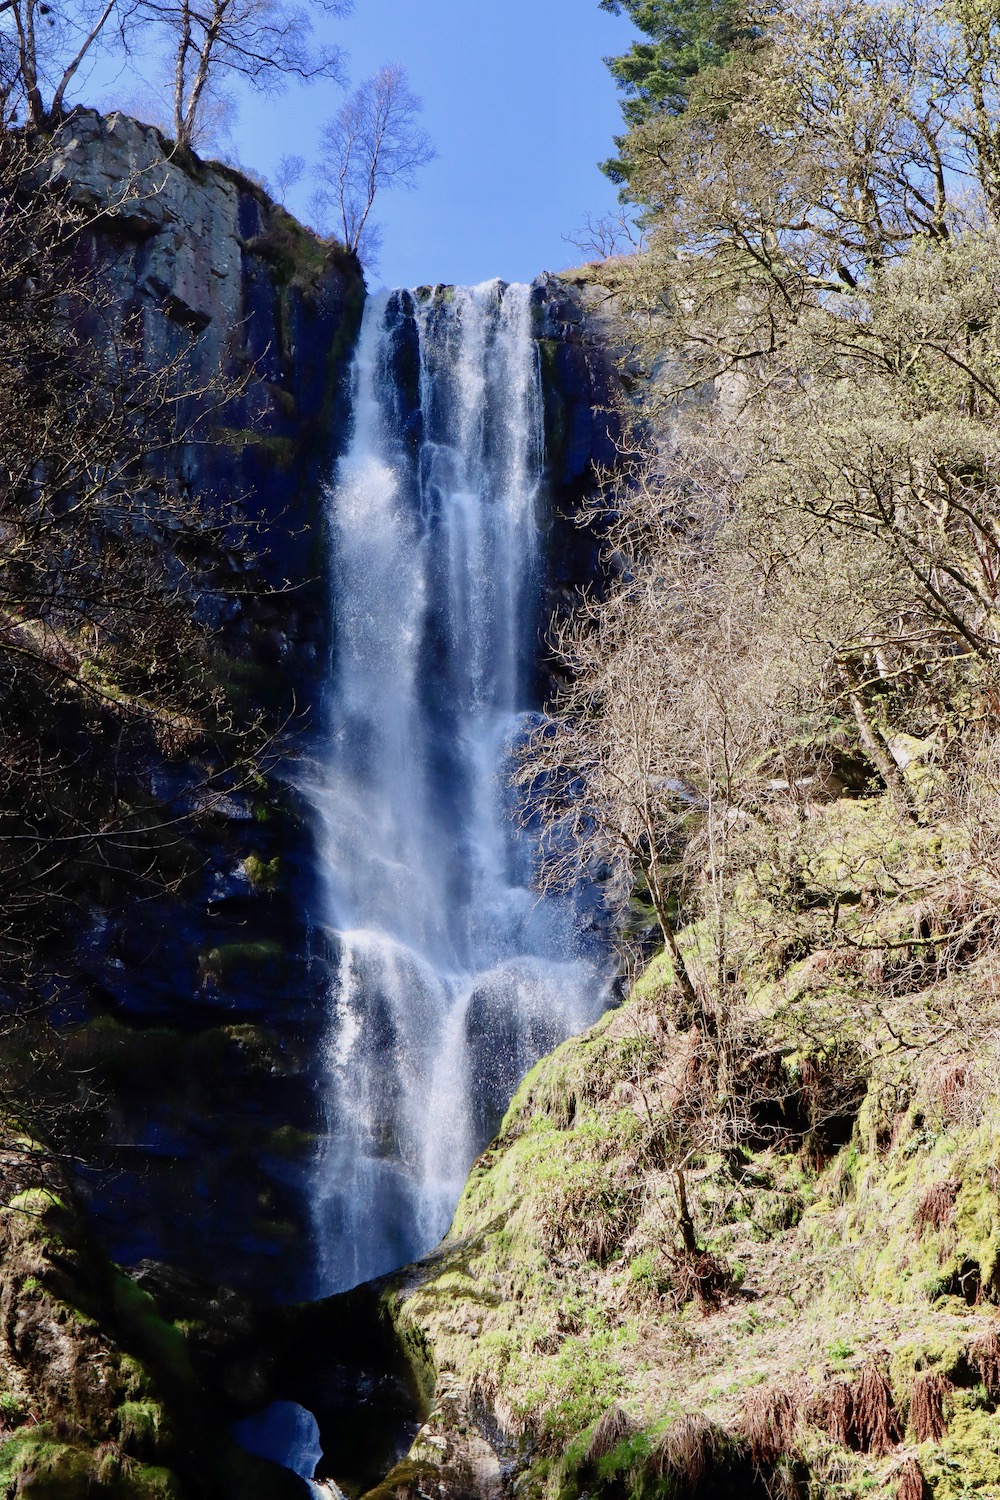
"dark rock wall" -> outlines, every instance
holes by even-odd
[[[588,501],[595,495],[597,471],[611,469],[618,460],[621,431],[622,388],[616,356],[620,330],[607,305],[607,294],[599,287],[568,273],[564,276],[544,275],[533,283],[532,301],[542,374],[548,516],[545,544],[546,574],[539,620],[541,696],[547,698],[552,684],[544,643],[553,615],[566,613],[583,591],[601,587],[601,527],[581,522]]]
[[[157,131],[122,116],[77,111],[53,140],[51,184],[92,216],[80,250],[108,295],[93,314],[93,336],[110,348],[138,344],[143,361],[158,367],[190,345],[193,385],[237,382],[211,427],[170,461],[175,478],[217,512],[218,528],[193,566],[192,608],[218,632],[218,672],[237,718],[262,713],[278,735],[272,767],[263,776],[237,777],[230,796],[206,797],[197,788],[227,749],[202,749],[171,764],[131,768],[163,809],[190,816],[179,830],[178,862],[193,869],[175,892],[104,903],[98,890],[69,940],[74,950],[59,1000],[73,1062],[109,1101],[103,1127],[87,1145],[87,1181],[94,1211],[113,1255],[126,1265],[151,1255],[273,1298],[308,1289],[310,1256],[305,1180],[317,1122],[313,1072],[325,1010],[326,970],[311,959],[309,926],[314,870],[309,831],[285,772],[308,733],[329,649],[323,489],[348,421],[346,378],[365,296],[355,258],[317,240],[237,173],[172,152]]]

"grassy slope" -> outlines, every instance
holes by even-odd
[[[678,1026],[667,961],[655,959],[623,1007],[540,1063],[520,1088],[497,1139],[475,1164],[445,1246],[397,1292],[396,1318],[437,1379],[438,1410],[412,1457],[442,1468],[453,1490],[496,1487],[497,1465],[477,1484],[467,1449],[476,1425],[519,1478],[518,1493],[579,1494],[745,1493],[760,1481],[773,1492],[848,1496],[895,1484],[898,1495],[919,1500],[922,1474],[937,1498],[1000,1494],[1000,1374],[994,1345],[1000,1282],[1000,1092],[993,924],[961,836],[945,824],[903,825],[879,798],[816,806],[748,858],[728,913],[730,954],[739,978],[740,1075],[701,1100],[698,1136],[685,1155],[687,1188],[700,1245],[729,1266],[732,1282],[718,1307],[687,1299],[678,1272],[675,1118],[689,1117],[699,1034]],[[755,1078],[762,1103],[736,1151],[724,1126],[742,1076]],[[928,1437],[927,1403],[941,1403],[948,1432],[937,1442]],[[876,1429],[886,1379],[895,1411],[882,1410],[884,1442]],[[693,957],[706,933],[684,934]]]

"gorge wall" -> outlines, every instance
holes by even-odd
[[[168,813],[186,817],[185,836],[197,873],[172,892],[109,909],[96,892],[73,937],[72,985],[65,999],[72,1065],[89,1072],[109,1099],[109,1133],[94,1140],[88,1172],[94,1205],[114,1257],[129,1264],[153,1254],[215,1278],[286,1296],[305,1281],[308,1252],[301,1242],[300,1178],[314,1120],[311,1073],[323,975],[310,958],[311,851],[308,831],[274,754],[264,775],[238,778],[230,795],[198,800],[197,784],[225,760],[225,746],[198,750],[196,759],[135,768],[136,778]],[[226,381],[226,399],[206,437],[169,456],[181,482],[219,519],[192,571],[198,586],[190,607],[215,630],[218,674],[238,722],[258,714],[291,745],[307,731],[314,684],[328,648],[320,491],[345,426],[344,379],[365,298],[360,268],[350,256],[316,241],[240,174],[172,154],[158,133],[123,116],[77,111],[52,140],[51,186],[90,216],[78,251],[108,293],[93,315],[93,337],[109,345],[138,340],[144,360],[156,367],[194,340],[190,382],[207,406],[217,377]]]
[[[324,1455],[320,1471],[381,1500],[697,1496],[840,1497],[890,1490],[901,1500],[1000,1494],[995,1425],[1000,1402],[997,1026],[995,937],[967,942],[975,879],[955,824],[934,808],[934,765],[918,745],[903,769],[919,815],[903,823],[853,741],[855,775],[809,793],[762,860],[750,816],[738,899],[726,916],[742,1029],[724,1090],[706,1065],[713,1040],[678,1003],[671,962],[656,958],[622,1005],[537,1064],[471,1172],[446,1241],[424,1259],[356,1292],[290,1308],[258,1305],[301,1289],[310,1273],[309,1173],[323,1125],[317,1085],[332,966],[314,928],[316,850],[300,797],[276,769],[195,821],[203,875],[161,903],[108,913],[96,898],[72,937],[75,1008],[65,1017],[80,1061],[103,1077],[113,1126],[105,1166],[135,1154],[140,1170],[102,1177],[96,1144],[89,1167],[96,1221],[116,1256],[158,1258],[122,1276],[51,1200],[11,1198],[29,1219],[8,1214],[1,1365],[12,1403],[41,1422],[49,1448],[29,1444],[28,1417],[0,1447],[3,1477],[38,1497],[87,1495],[97,1473],[121,1497],[304,1495],[289,1471],[246,1464],[226,1428],[276,1398],[299,1402],[317,1416]],[[63,127],[52,178],[97,212],[86,249],[115,289],[111,325],[138,317],[154,359],[184,330],[199,330],[204,369],[248,369],[249,385],[227,412],[225,440],[184,456],[191,483],[264,523],[266,551],[245,542],[240,516],[204,561],[202,601],[220,627],[221,666],[245,710],[315,706],[329,650],[321,491],[348,439],[347,374],[365,296],[357,266],[308,237],[246,180],[193,159],[174,160],[154,131],[81,113]],[[573,524],[593,464],[614,462],[613,323],[587,275],[535,282],[529,304],[541,367],[548,488],[538,626],[597,574],[596,539]],[[679,951],[696,963],[706,941],[703,921],[678,933]],[[422,449],[415,402],[399,401],[406,447]],[[184,806],[183,756],[159,794]],[[220,1292],[189,1272],[245,1286],[259,1299]],[[726,1112],[741,1115],[739,1146],[717,1128]],[[290,753],[315,751],[307,717]],[[538,657],[532,694],[543,697],[547,664]],[[421,289],[424,313],[448,294]]]

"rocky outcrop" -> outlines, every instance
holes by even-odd
[[[281,698],[314,667],[325,637],[325,588],[317,557],[323,519],[317,497],[347,421],[345,378],[363,307],[364,285],[356,257],[298,224],[257,185],[232,169],[178,151],[156,130],[117,113],[107,117],[82,109],[73,112],[53,137],[48,183],[89,216],[79,252],[96,273],[103,293],[90,313],[95,338],[115,347],[138,340],[142,360],[153,368],[189,350],[191,387],[216,400],[213,382],[225,381],[224,398],[213,424],[171,459],[191,489],[218,506],[225,531],[216,557],[206,559],[198,608],[225,629],[227,648],[253,657],[255,667],[281,678],[273,690]]]
[[[229,1431],[230,1409],[225,1394],[204,1377],[186,1333],[138,1282],[110,1263],[90,1233],[59,1163],[37,1152],[7,1123],[0,1132],[0,1385],[0,1487],[5,1495],[25,1495],[40,1500],[76,1500],[96,1493],[136,1500],[307,1500],[307,1486],[288,1470],[242,1451]]]
[[[48,185],[64,192],[72,203],[86,210],[103,232],[145,248],[141,257],[124,259],[113,285],[120,309],[142,295],[181,324],[212,331],[205,352],[205,362],[219,364],[231,339],[238,338],[243,315],[244,277],[240,190],[234,178],[204,166],[191,155],[173,152],[158,131],[119,113],[106,117],[88,110],[77,110],[53,138]],[[263,206],[254,198],[254,216]]]
[[[532,293],[536,336],[541,354],[546,427],[546,455],[549,482],[558,496],[591,483],[594,467],[608,467],[616,461],[620,432],[622,326],[609,290],[583,274],[568,272],[561,275],[545,274],[533,282]]]

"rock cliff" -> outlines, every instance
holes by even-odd
[[[104,1132],[92,1140],[89,1172],[93,1205],[114,1256],[128,1264],[150,1254],[274,1295],[304,1287],[310,1271],[304,1184],[316,1121],[311,1069],[322,1019],[325,972],[310,959],[311,855],[308,831],[274,754],[261,773],[237,779],[231,795],[198,801],[197,783],[226,762],[222,744],[163,765],[131,768],[138,789],[183,822],[183,877],[166,896],[108,905],[96,887],[68,941],[73,955],[64,1000],[71,1063],[96,1081],[109,1100]],[[173,149],[158,132],[124,116],[78,110],[55,132],[48,185],[86,213],[78,253],[102,291],[88,314],[93,338],[111,351],[128,344],[148,366],[161,367],[185,349],[192,408],[211,412],[196,436],[167,457],[177,479],[214,517],[210,539],[194,562],[191,607],[216,633],[216,672],[238,723],[256,716],[282,736],[279,748],[304,744],[329,645],[322,489],[348,422],[346,378],[365,293],[359,264],[337,245],[316,239],[242,175]]]
[[[546,446],[546,472],[550,503],[546,554],[549,568],[539,627],[543,639],[553,615],[567,610],[581,590],[600,584],[600,528],[579,525],[582,506],[593,491],[595,471],[612,469],[617,460],[621,429],[620,408],[623,392],[617,361],[622,330],[609,307],[607,291],[584,275],[570,273],[560,276],[546,274],[534,281],[532,291],[542,376]]]

